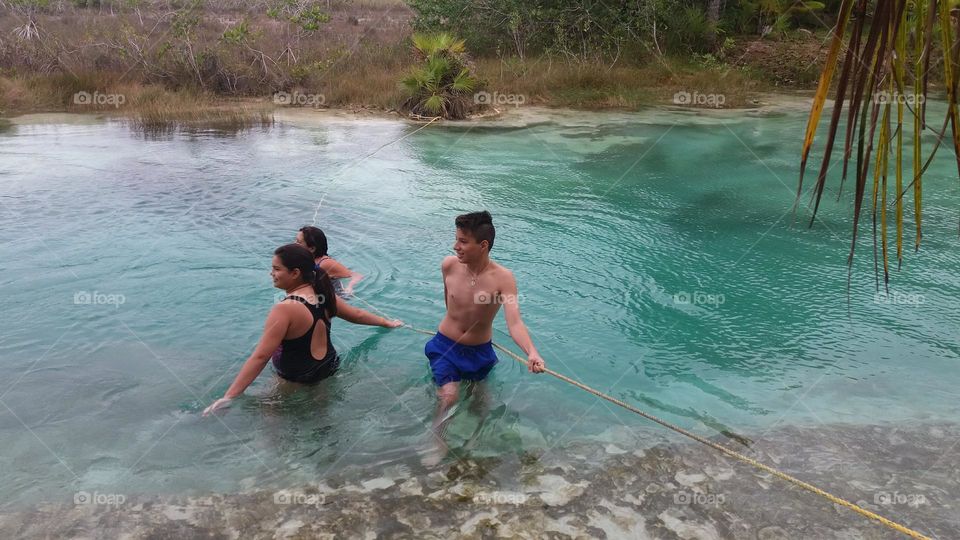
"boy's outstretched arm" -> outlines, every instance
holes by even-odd
[[[520,313],[516,281],[511,272],[502,288],[502,296],[507,324],[509,333],[517,345],[528,355],[528,371],[535,373],[543,372],[545,368],[545,363],[535,347],[523,322]]]

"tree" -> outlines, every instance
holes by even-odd
[[[708,0],[707,12],[708,30],[706,37],[708,50],[712,51],[716,49],[718,34],[718,26],[720,18],[720,14],[721,0]]]
[[[445,118],[463,119],[474,106],[473,93],[479,86],[477,79],[472,76],[468,67],[464,41],[444,32],[437,34],[415,34],[412,40],[417,55],[425,64],[402,79],[401,84],[409,96],[403,105],[404,109],[418,115],[441,116]]]

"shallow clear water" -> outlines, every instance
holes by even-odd
[[[417,327],[435,328],[444,310],[438,263],[451,249],[455,214],[489,208],[499,229],[493,256],[517,275],[525,321],[550,367],[701,434],[760,433],[775,426],[955,420],[960,336],[956,169],[946,148],[924,178],[925,236],[920,254],[910,253],[890,284],[895,302],[876,301],[869,224],[863,230],[848,299],[845,264],[850,232],[849,186],[838,205],[828,192],[815,227],[790,226],[804,114],[701,116],[663,112],[630,114],[573,114],[525,128],[433,126],[360,159],[416,128],[390,120],[282,122],[270,130],[233,134],[201,133],[145,138],[114,122],[21,123],[0,132],[0,325],[0,368],[0,505],[67,500],[79,489],[119,493],[231,492],[309,481],[349,466],[380,468],[407,460],[422,448],[435,399],[419,334],[334,323],[333,338],[345,361],[338,375],[314,388],[278,397],[268,370],[221,419],[200,419],[198,412],[225,390],[255,343],[275,296],[268,275],[271,252],[312,220],[316,206],[334,257],[366,275],[357,295]],[[602,437],[611,426],[647,431],[653,444],[666,433],[553,378],[531,375],[503,355],[493,380],[494,410],[478,431],[478,419],[461,411],[451,426],[452,441],[472,455],[516,454],[530,449],[557,451],[570,441]],[[496,339],[509,344],[501,316]],[[910,216],[904,242],[914,242]]]

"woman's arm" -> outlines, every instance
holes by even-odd
[[[322,261],[319,265],[322,270],[324,270],[331,279],[338,279],[352,277],[353,273],[344,265],[333,259],[328,257]]]
[[[242,394],[246,389],[257,377],[262,371],[274,352],[280,345],[289,325],[289,318],[283,305],[277,305],[271,311],[267,318],[263,334],[256,348],[247,360],[222,398],[216,401],[204,410],[203,415],[205,416],[223,407],[234,398]]]
[[[364,275],[354,272],[350,271],[350,279],[348,283],[344,289],[344,294],[353,294],[354,285],[358,283],[363,279]]]
[[[341,298],[337,297],[337,316],[349,322],[356,324],[375,326],[379,326],[389,328],[396,328],[403,325],[402,321],[398,320],[390,321],[380,316],[368,312],[362,309],[352,306]]]

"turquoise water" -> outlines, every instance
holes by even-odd
[[[334,322],[333,338],[345,361],[339,375],[312,389],[279,397],[267,371],[221,419],[199,418],[201,408],[223,393],[254,345],[276,295],[268,276],[271,252],[311,221],[320,198],[319,223],[330,237],[331,255],[366,275],[357,295],[417,327],[435,328],[444,310],[438,263],[451,250],[455,214],[486,207],[499,229],[493,257],[516,272],[524,318],[548,366],[701,434],[761,433],[776,426],[955,420],[960,346],[960,288],[956,166],[945,148],[925,178],[925,238],[920,254],[910,253],[891,283],[892,301],[877,301],[868,227],[859,248],[848,298],[846,262],[850,228],[849,188],[838,205],[828,192],[815,228],[791,224],[803,112],[769,115],[741,113],[713,117],[661,112],[629,114],[568,114],[524,128],[431,126],[364,159],[360,158],[416,128],[390,120],[283,121],[270,129],[231,134],[200,132],[145,138],[119,123],[86,118],[20,123],[0,132],[0,319],[3,329],[0,344],[0,505],[67,500],[78,490],[120,493],[204,493],[288,485],[350,466],[380,468],[407,461],[421,450],[435,401],[420,335],[406,330],[387,331]],[[548,376],[533,376],[504,356],[493,377],[494,407],[485,424],[463,411],[453,420],[452,440],[467,456],[514,455],[527,450],[559,452],[570,441],[605,438],[612,427],[647,432],[652,445],[668,435]],[[496,340],[508,343],[501,317]],[[910,219],[905,242],[914,241]]]

